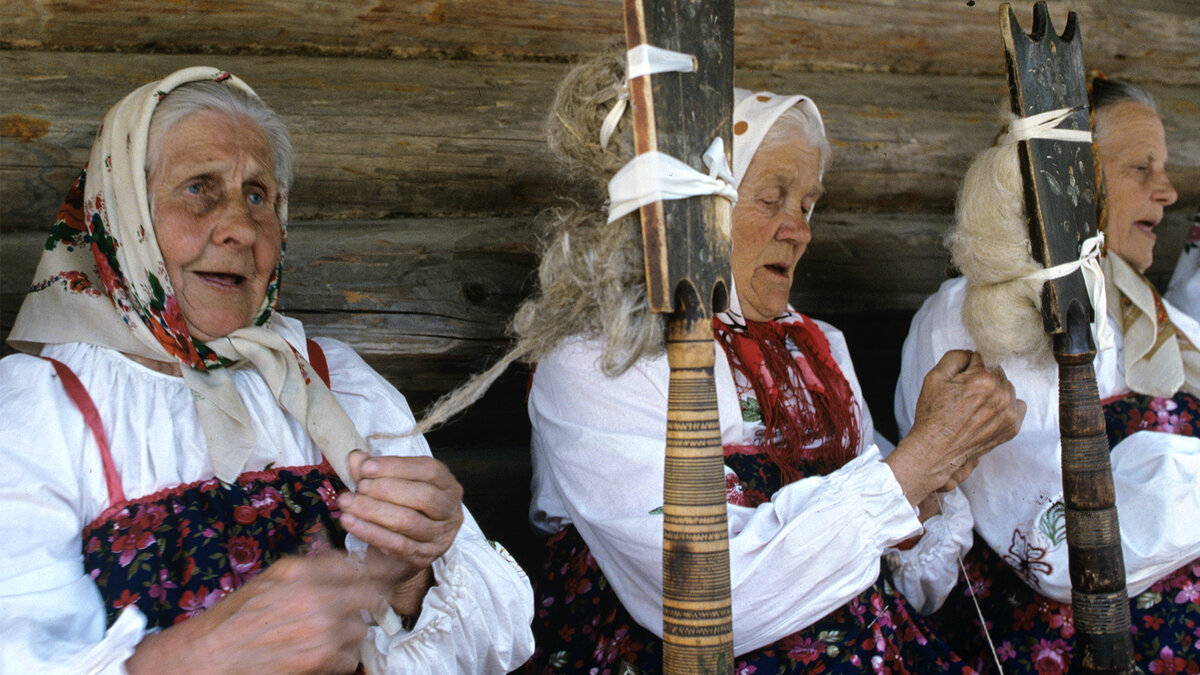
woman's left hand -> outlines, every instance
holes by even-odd
[[[357,490],[339,495],[339,505],[343,511],[341,522],[347,531],[368,544],[368,563],[388,580],[390,587],[389,598],[394,609],[401,614],[414,615],[418,613],[423,598],[433,580],[430,564],[449,549],[463,521],[462,489],[445,464],[431,457],[370,457],[364,452],[356,451],[349,456],[350,474],[357,482]]]

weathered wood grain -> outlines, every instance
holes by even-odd
[[[291,56],[207,56],[0,51],[0,169],[0,232],[43,226],[56,211],[62,193],[83,164],[104,109],[138,85],[187,65],[206,62],[223,66],[250,82],[290,125],[298,151],[298,172],[290,206],[292,218],[306,220],[470,215],[475,216],[534,215],[550,203],[558,179],[542,135],[542,123],[562,64],[461,62],[427,59],[402,61]],[[973,154],[987,145],[995,131],[1005,86],[1001,77],[742,70],[735,76],[740,87],[807,93],[821,106],[835,154],[822,209],[908,213],[950,213],[959,180]],[[1168,131],[1170,170],[1184,205],[1200,202],[1200,87],[1154,87]],[[80,87],[73,74],[87,71],[90,87]]]
[[[514,309],[533,288],[537,233],[530,220],[519,218],[464,218],[292,223],[279,309],[304,321],[313,332],[345,340],[403,390],[425,401],[453,387],[496,355],[507,343],[505,326]],[[908,215],[840,212],[818,209],[813,224],[814,237],[798,268],[791,301],[803,311],[823,316],[872,311],[913,310],[947,278],[950,262],[939,242],[952,221],[949,214]],[[32,280],[44,233],[15,231],[0,238],[0,337],[7,335],[25,289]],[[1160,244],[1150,278],[1163,284],[1180,252],[1189,221],[1179,212],[1158,227]]]
[[[622,35],[620,5],[610,0],[356,0],[343,1],[239,0],[219,3],[151,0],[19,0],[0,7],[0,46],[20,48],[216,53],[298,53],[387,57],[442,56],[508,60],[562,59],[592,52],[601,40]],[[996,0],[845,0],[834,3],[799,2],[795,0],[738,0],[736,18],[736,59],[743,68],[960,74],[1002,74]],[[1193,0],[1156,0],[1133,3],[1125,0],[1057,0],[1049,3],[1056,25],[1063,26],[1069,8],[1080,14],[1088,66],[1143,81],[1183,84],[1200,84],[1200,17]],[[1013,3],[1019,14],[1027,14],[1033,3]]]

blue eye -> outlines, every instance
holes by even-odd
[[[247,197],[249,203],[256,206],[261,205],[265,202],[265,197],[261,194],[256,192],[252,192]]]
[[[203,184],[196,182],[188,185],[185,189],[192,194],[200,194],[203,188]]]

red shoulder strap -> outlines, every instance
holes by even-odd
[[[310,364],[327,387],[331,387],[328,367],[326,359],[322,349],[313,339],[307,339],[307,343],[308,359]]]
[[[69,397],[81,413],[95,440],[100,451],[110,502],[110,506],[126,501],[120,479],[114,463],[100,416],[92,398],[74,372],[60,361],[47,357],[41,357],[49,362],[53,367]]]

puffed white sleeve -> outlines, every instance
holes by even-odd
[[[928,614],[940,608],[957,583],[959,559],[971,548],[973,522],[969,506],[964,496],[958,489],[942,495],[942,512],[923,523],[923,530],[914,541],[910,538],[903,546],[889,548],[885,557],[892,575],[892,582],[920,614]],[[874,430],[873,418],[861,389],[843,334],[831,325],[821,321],[816,321],[828,340],[832,354],[850,385],[861,407],[864,433],[867,438],[873,437],[880,450],[881,456],[886,458],[894,449],[894,444]]]
[[[528,402],[533,431],[535,499],[533,518],[554,524],[554,509],[561,507],[560,522],[567,519],[576,526],[626,609],[643,627],[662,636],[662,515],[668,371],[665,357],[642,360],[620,376],[606,377],[595,364],[600,352],[575,340],[561,346],[538,364]],[[877,579],[884,550],[920,531],[918,522],[893,475],[873,444],[866,452],[830,475],[803,479],[784,487],[768,502],[753,508],[728,505],[734,652],[740,654],[771,643],[809,625],[856,596]],[[724,354],[717,353],[718,400],[723,431],[742,422]]]
[[[436,584],[426,594],[419,617],[412,629],[372,626],[362,653],[369,672],[394,673],[506,673],[517,668],[531,656],[534,646],[531,625],[533,614],[533,594],[527,575],[499,543],[488,541],[465,506],[463,524],[449,550],[432,565]],[[423,435],[404,435],[414,427],[414,418],[403,396],[345,345],[337,341],[319,339],[329,364],[333,393],[371,447],[372,454],[406,456],[431,455]]]
[[[1011,359],[1002,364],[1018,398],[1027,402],[1027,414],[1016,437],[989,452],[962,486],[980,535],[1032,588],[1062,603],[1071,601],[1062,488],[1061,457],[1058,425],[1057,372],[1052,362],[1041,367]],[[1200,439],[1156,432],[1138,432],[1116,445],[1110,453],[1129,596],[1137,596],[1157,580],[1200,555],[1200,529],[1194,527],[1194,516],[1200,513]],[[917,312],[902,352],[902,367],[896,394],[896,419],[903,433],[912,426],[917,395],[925,372],[950,348],[972,349],[974,344],[961,322],[962,280],[951,280]],[[1121,388],[1119,332],[1115,348],[1098,353],[1094,367],[1102,397]],[[1188,330],[1193,327],[1183,319],[1178,322]],[[1166,514],[1190,514],[1185,517],[1170,517]]]
[[[125,673],[124,664],[145,634],[145,617],[133,607],[127,608],[107,630],[101,594],[83,567],[81,536],[86,486],[77,478],[83,473],[100,472],[99,453],[79,414],[46,360],[15,354],[0,361],[0,513],[0,541],[4,541],[0,569],[0,673]]]

